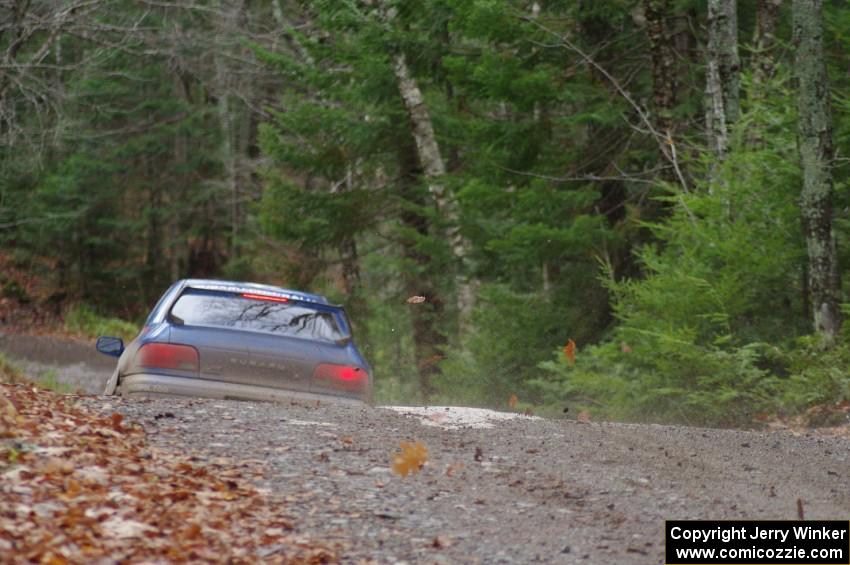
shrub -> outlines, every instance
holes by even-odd
[[[70,332],[92,338],[105,335],[124,338],[125,343],[135,338],[139,331],[135,324],[116,318],[102,316],[88,306],[80,304],[69,309],[65,316],[65,329]]]

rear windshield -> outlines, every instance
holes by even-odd
[[[277,302],[247,298],[237,294],[191,290],[183,293],[171,309],[171,315],[186,325],[199,326],[209,326],[270,333],[292,337],[335,342],[346,337],[340,329],[332,312],[317,309],[300,302]]]

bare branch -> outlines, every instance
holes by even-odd
[[[609,181],[616,182],[631,182],[645,184],[656,184],[655,179],[642,178],[636,175],[612,176],[602,176],[593,174],[573,176],[555,176],[513,169],[497,165],[497,168],[514,174],[547,180],[555,182],[605,182]],[[642,173],[646,175],[653,175],[670,167],[661,167]]]
[[[678,162],[675,143],[669,131],[664,133],[657,131],[645,109],[633,99],[631,95],[609,71],[566,37],[543,24],[538,19],[522,14],[517,14],[518,18],[530,23],[559,40],[563,46],[580,56],[584,62],[591,66],[605,78],[621,96],[633,109],[646,129],[655,140],[662,154],[672,166],[682,190],[686,193],[690,190]]]

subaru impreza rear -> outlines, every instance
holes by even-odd
[[[190,279],[177,282],[165,293],[149,316],[139,336],[125,347],[119,338],[103,337],[98,339],[98,351],[119,357],[118,365],[106,388],[105,394],[157,396],[192,396],[242,400],[333,399],[358,403],[372,401],[372,371],[355,345],[349,321],[342,307],[331,304],[322,296],[265,285],[224,281]]]

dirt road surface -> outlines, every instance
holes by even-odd
[[[80,390],[90,394],[98,394],[102,392],[108,379],[116,365],[116,359],[98,353],[92,343],[69,339],[63,339],[50,336],[33,336],[0,331],[0,353],[10,359],[28,375],[39,380],[51,380],[68,385],[73,390]]]
[[[183,399],[123,400],[112,397],[90,397],[84,401],[95,410],[121,413],[145,426],[151,442],[159,446],[196,454],[198,462],[225,457],[264,470],[255,481],[283,499],[298,530],[337,544],[345,563],[662,563],[664,519],[797,519],[799,498],[806,519],[850,519],[850,442],[846,438],[784,432],[755,432],[528,418],[505,419],[491,413],[439,408],[412,413],[382,407],[364,408],[299,402],[268,404]],[[401,441],[417,441],[428,447],[428,461],[420,473],[403,478],[390,472],[391,458]],[[24,338],[0,338],[0,351],[20,359]],[[38,365],[62,367],[62,359],[44,354],[49,347],[41,342],[34,355]],[[71,359],[71,379],[96,362]],[[92,377],[91,389],[110,373],[108,367]]]

